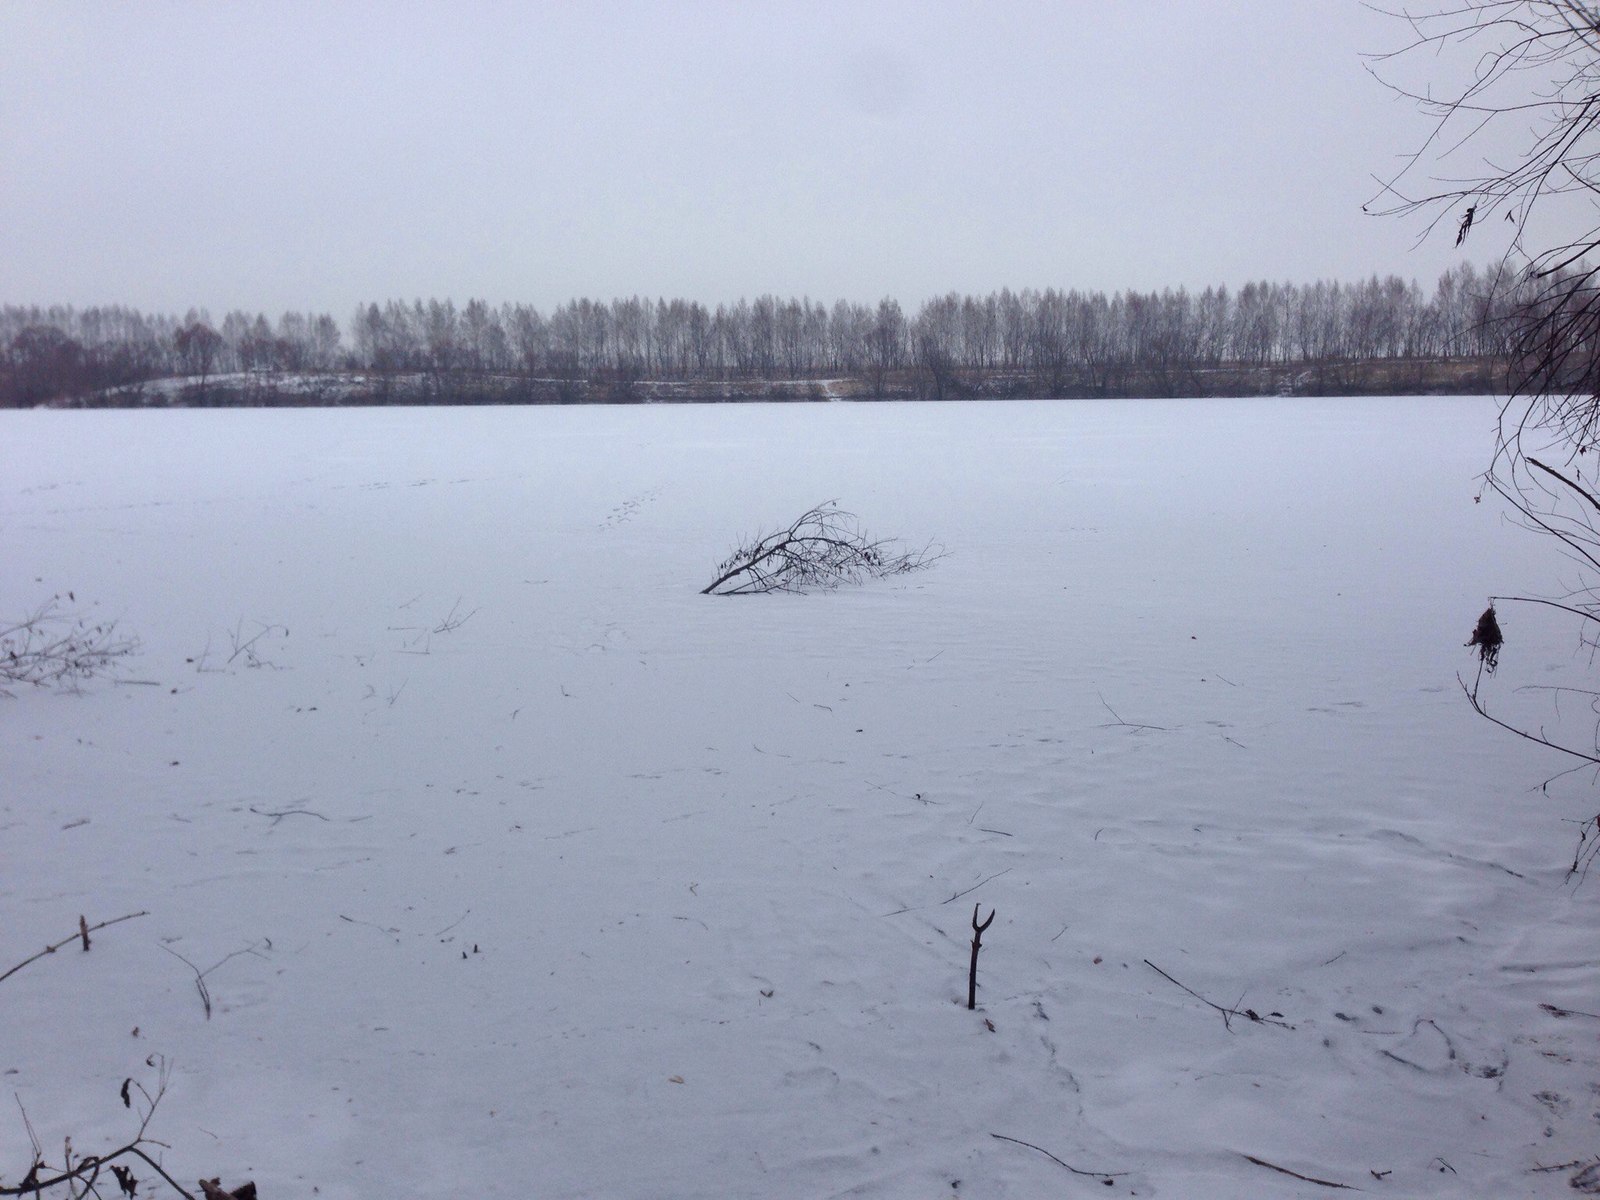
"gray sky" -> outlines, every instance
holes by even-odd
[[[7,0],[0,9],[0,303],[124,303],[155,310],[312,309],[346,320],[357,301],[436,296],[554,304],[574,296],[674,295],[714,302],[765,293],[871,301],[890,293],[911,307],[937,293],[1045,286],[1116,289],[1399,273],[1427,286],[1460,255],[1442,233],[1415,251],[1417,224],[1362,216],[1378,174],[1418,142],[1425,122],[1365,73],[1359,53],[1397,46],[1405,30],[1354,0],[849,2],[423,3],[66,3]],[[1480,264],[1497,247],[1470,245]]]

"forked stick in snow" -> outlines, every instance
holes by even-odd
[[[79,930],[61,941],[48,945],[44,949],[15,965],[0,975],[0,983],[30,964],[57,951],[76,940],[81,940],[84,950],[88,950],[90,945],[88,934],[127,920],[149,915],[145,910],[115,918],[90,926],[80,914]]]
[[[979,905],[975,903],[972,921],[973,936],[971,944],[971,955],[969,971],[969,986],[968,1007],[969,1011],[975,1009],[977,978],[977,966],[982,934],[989,928],[995,918],[996,910],[992,907],[990,916],[980,924],[978,920]]]
[[[903,551],[887,540],[876,540],[863,533],[855,516],[830,501],[807,510],[785,528],[740,544],[717,568],[716,577],[700,594],[738,595],[819,590],[922,570],[944,555],[931,544],[919,550]]]

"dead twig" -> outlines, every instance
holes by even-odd
[[[230,953],[210,967],[202,971],[191,961],[184,956],[164,945],[161,948],[188,966],[194,974],[198,993],[201,998],[206,1019],[210,1019],[212,1015],[212,1001],[206,982],[206,977],[234,958],[247,954],[263,957],[259,952],[257,946],[253,944]]]
[[[60,941],[47,946],[41,951],[18,963],[0,975],[0,983],[30,964],[57,951],[66,945],[76,940],[82,940],[84,951],[89,948],[88,934],[127,920],[149,915],[147,911],[139,911],[90,926],[86,924],[85,919],[80,915],[79,930]]]
[[[986,877],[970,887],[956,893],[946,900],[941,902],[941,906],[955,901],[988,883],[1011,872],[1014,868],[1009,867]]]
[[[261,657],[256,650],[256,646],[262,639],[275,632],[281,632],[284,638],[288,638],[290,632],[287,626],[272,624],[261,624],[259,631],[249,638],[243,637],[243,619],[241,618],[229,635],[233,649],[227,660],[225,665],[230,665],[237,659],[243,656],[248,667],[256,668],[265,667],[276,669],[278,665]]]
[[[1043,1154],[1073,1174],[1085,1177],[1096,1178],[1109,1185],[1113,1179],[1126,1175],[1126,1172],[1108,1172],[1079,1169],[1066,1162],[1044,1148],[1017,1138],[991,1132],[990,1137],[1020,1145]]]
[[[1113,722],[1102,723],[1098,728],[1113,728],[1120,727],[1138,731],[1144,730],[1170,732],[1170,728],[1140,723],[1124,721],[1109,704],[1101,694],[1100,701],[1113,718]]]
[[[33,1146],[33,1162],[27,1175],[15,1186],[0,1185],[0,1197],[40,1196],[48,1189],[65,1186],[73,1197],[100,1196],[96,1185],[102,1170],[108,1168],[115,1177],[122,1195],[134,1197],[137,1182],[130,1169],[115,1164],[122,1159],[135,1158],[143,1162],[186,1200],[196,1200],[193,1194],[181,1186],[143,1147],[147,1145],[162,1145],[146,1136],[149,1126],[168,1085],[171,1069],[165,1057],[153,1056],[146,1062],[158,1070],[157,1088],[153,1095],[141,1084],[129,1078],[122,1083],[121,1096],[126,1107],[132,1107],[131,1089],[136,1087],[146,1106],[133,1138],[125,1144],[103,1154],[85,1156],[74,1162],[69,1138],[65,1160],[60,1168],[48,1168],[26,1112],[22,1110],[23,1120]]]
[[[1236,1016],[1245,1018],[1254,1023],[1272,1025],[1291,1030],[1296,1027],[1281,1019],[1281,1014],[1273,1013],[1263,1017],[1252,1009],[1240,1009],[1236,1007],[1225,1007],[1217,1004],[1182,983],[1147,959],[1143,959],[1146,965],[1183,991],[1215,1010],[1222,1016],[1226,1029],[1232,1033],[1231,1018]]]
[[[448,633],[460,628],[479,610],[475,609],[463,615],[458,615],[462,599],[459,597],[448,613],[430,632],[438,634]]]
[[[247,810],[252,813],[272,818],[274,827],[284,818],[294,815],[303,815],[317,818],[327,822],[330,818],[318,812],[302,809],[297,809],[277,811],[261,810],[252,806]]]
[[[1357,1190],[1350,1185],[1309,1176],[1277,1165],[1252,1155],[1243,1153],[1242,1157],[1254,1164],[1297,1179],[1316,1185],[1334,1189],[1349,1190]]]
[[[1547,1003],[1542,1003],[1538,1006],[1553,1017],[1562,1018],[1577,1016],[1600,1020],[1600,1014],[1568,1009]]]

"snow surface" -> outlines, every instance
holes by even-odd
[[[1488,593],[1557,590],[1568,567],[1474,496],[1494,413],[1484,398],[494,409],[0,413],[0,614],[16,615],[59,591],[143,639],[121,682],[0,700],[0,971],[89,921],[149,910],[0,982],[0,1090],[16,1093],[53,1158],[68,1134],[81,1154],[132,1131],[116,1089],[157,1053],[176,1066],[151,1132],[178,1178],[255,1179],[263,1196],[940,1197],[1328,1195],[1244,1156],[1386,1196],[1565,1196],[1570,1173],[1534,1170],[1600,1153],[1600,1019],[1600,1008],[1595,887],[1564,884],[1578,819],[1595,812],[1592,777],[1535,787],[1565,764],[1472,716],[1454,681]],[[835,497],[877,534],[942,542],[950,556],[925,573],[833,594],[720,599],[697,594],[733,542]],[[1573,630],[1525,607],[1500,614],[1508,638],[1494,701],[1513,702],[1509,676],[1578,667]],[[0,1176],[14,1185],[30,1163],[22,1116],[2,1097]],[[978,1012],[964,1007],[973,902],[999,913],[983,941]],[[1146,963],[1211,1000],[1284,1023],[1229,1022]],[[207,1020],[190,970],[165,947],[205,969],[215,1012]]]

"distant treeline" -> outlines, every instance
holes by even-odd
[[[599,400],[1020,395],[1196,395],[1275,390],[1322,391],[1491,390],[1506,349],[1501,332],[1520,285],[1466,263],[1443,274],[1431,294],[1396,276],[1353,283],[1272,284],[1155,292],[1003,291],[980,297],[951,294],[929,300],[909,317],[892,297],[871,305],[766,296],[713,307],[680,299],[574,300],[545,313],[530,305],[430,300],[361,305],[343,330],[330,315],[290,312],[276,319],[234,310],[215,323],[203,309],[178,317],[123,308],[0,307],[0,406],[182,404],[568,402]]]

